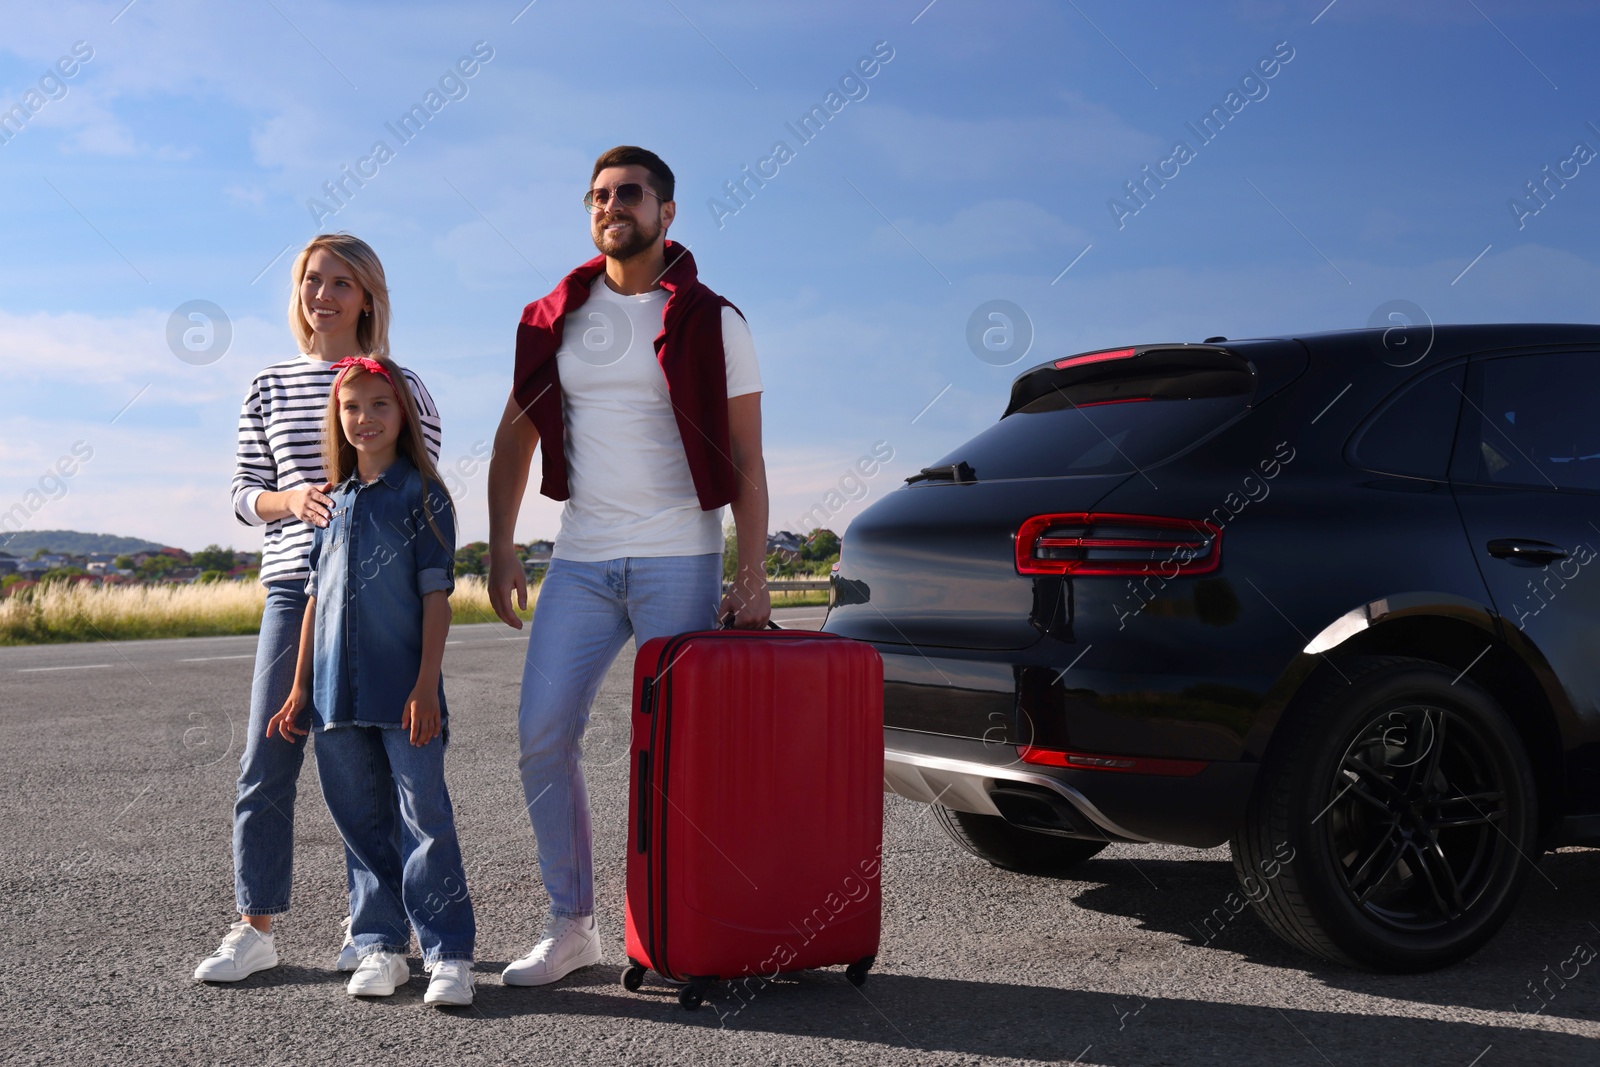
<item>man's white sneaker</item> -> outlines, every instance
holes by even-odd
[[[592,915],[582,918],[551,916],[537,943],[530,953],[507,966],[502,975],[504,985],[534,986],[552,983],[579,968],[600,963],[602,956],[596,921]]]
[[[474,984],[471,972],[471,962],[463,960],[441,960],[430,966],[431,979],[423,1000],[425,1004],[447,1007],[454,1006],[458,1007],[471,1005],[474,997]]]
[[[347,992],[353,996],[388,996],[393,994],[398,987],[406,984],[410,978],[409,963],[404,955],[379,950],[362,957],[355,972],[347,985]]]
[[[240,921],[233,924],[215,952],[200,963],[194,974],[194,980],[209,982],[232,982],[239,981],[258,971],[276,967],[279,962],[272,935],[259,933],[248,922]]]
[[[336,966],[339,972],[354,972],[359,965],[360,957],[351,932],[352,918],[348,915],[342,922],[343,938]]]

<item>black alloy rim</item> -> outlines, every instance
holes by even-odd
[[[1429,704],[1406,703],[1376,712],[1353,736],[1335,769],[1322,809],[1323,839],[1350,901],[1366,916],[1391,929],[1412,933],[1432,932],[1463,919],[1493,886],[1513,845],[1503,830],[1511,817],[1506,765],[1491,740],[1469,719],[1449,709]]]

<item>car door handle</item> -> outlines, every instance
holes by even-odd
[[[1546,542],[1528,539],[1504,538],[1490,541],[1487,546],[1488,553],[1496,558],[1521,560],[1542,565],[1567,557],[1567,551],[1559,546]]]

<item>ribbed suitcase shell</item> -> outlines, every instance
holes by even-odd
[[[720,630],[652,639],[636,655],[632,732],[626,940],[630,960],[675,980],[727,979],[863,961],[877,953],[881,910],[879,879],[883,806],[882,661],[875,649],[863,643],[816,632]]]

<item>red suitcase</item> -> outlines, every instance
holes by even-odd
[[[650,640],[638,652],[635,669],[626,908],[627,989],[639,989],[646,967],[685,985],[678,998],[685,1009],[698,1007],[712,981],[743,981],[749,994],[780,972],[847,963],[849,980],[860,986],[874,960],[880,935],[880,869],[883,807],[882,660],[870,645],[818,632],[718,630]]]

